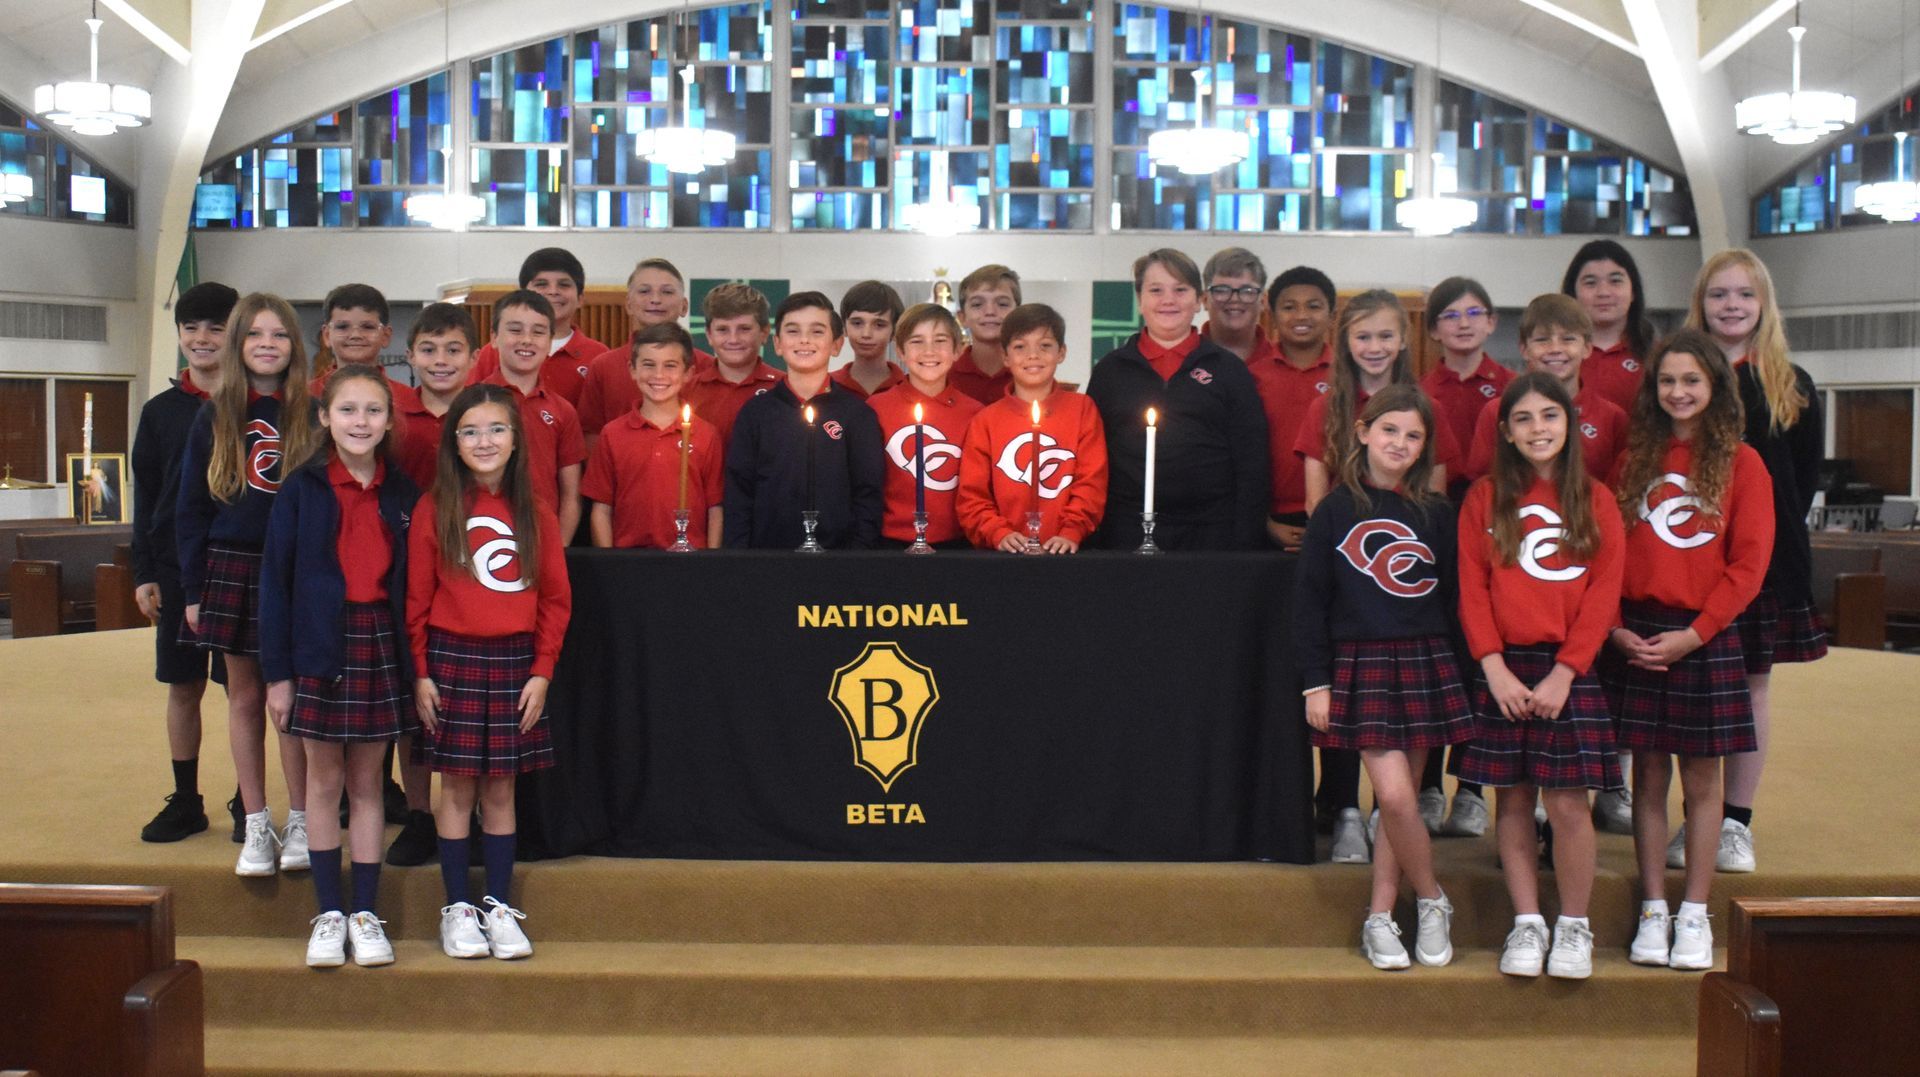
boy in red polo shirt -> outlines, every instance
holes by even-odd
[[[950,379],[956,388],[984,404],[992,405],[1005,395],[1011,382],[1002,347],[1002,324],[1009,313],[1022,302],[1020,276],[1005,265],[989,264],[976,269],[962,280],[959,290],[959,321],[968,334],[969,342],[956,361]]]
[[[309,392],[316,400],[322,395],[327,378],[337,366],[363,364],[379,367],[381,351],[391,342],[390,307],[382,292],[368,285],[352,283],[335,287],[323,301],[322,322],[318,336],[319,348],[315,356],[314,375],[309,384]]]
[[[415,386],[392,385],[397,419],[391,447],[392,461],[423,491],[434,486],[444,416],[454,397],[468,384],[475,363],[476,325],[464,304],[434,303],[424,307],[409,332],[407,360],[414,374]]]
[[[523,261],[518,274],[518,286],[546,297],[555,311],[550,357],[541,374],[545,384],[577,407],[591,360],[607,350],[607,346],[578,330],[574,322],[584,293],[586,272],[578,258],[565,248],[551,247],[534,251]],[[498,348],[490,341],[477,355],[472,380],[476,382],[490,378],[499,368]]]
[[[1441,281],[1429,294],[1426,316],[1428,333],[1442,348],[1441,361],[1419,382],[1434,404],[1436,422],[1444,423],[1455,445],[1469,445],[1481,412],[1496,401],[1514,374],[1484,352],[1484,344],[1497,326],[1497,316],[1487,290],[1474,279],[1458,276]],[[1449,461],[1448,494],[1458,505],[1468,482],[1457,461]]]
[[[707,335],[715,353],[703,369],[697,361],[684,395],[700,417],[713,425],[723,446],[728,443],[737,413],[746,402],[779,384],[783,374],[762,360],[762,350],[768,339],[771,307],[766,295],[749,285],[737,282],[719,285],[708,292],[702,303]]]
[[[906,363],[905,381],[868,398],[868,404],[878,417],[886,450],[885,501],[881,532],[883,544],[904,548],[913,541],[919,470],[925,468],[926,541],[937,546],[967,545],[955,512],[962,441],[971,421],[982,405],[950,384],[949,375],[958,355],[959,324],[944,306],[925,302],[903,312],[895,332],[895,347]],[[921,447],[916,457],[916,436]],[[921,410],[916,424],[915,406]]]
[[[1573,430],[1580,438],[1584,466],[1591,476],[1609,476],[1626,443],[1628,416],[1597,387],[1585,384],[1580,374],[1592,347],[1592,321],[1578,301],[1557,292],[1538,296],[1528,304],[1520,322],[1519,336],[1527,369],[1548,374],[1563,383],[1574,402]],[[1467,467],[1469,478],[1476,478],[1490,471],[1496,448],[1498,407],[1484,409],[1477,421]]]
[[[976,414],[965,438],[956,508],[961,524],[975,546],[1015,553],[1027,550],[1027,518],[1037,508],[1041,515],[1039,537],[1043,553],[1073,554],[1100,523],[1106,506],[1108,460],[1104,427],[1093,401],[1083,394],[1057,387],[1054,374],[1066,354],[1064,319],[1048,305],[1019,306],[1006,317],[1003,328],[1013,392]]]
[[[1270,317],[1275,333],[1275,351],[1268,358],[1251,358],[1248,364],[1268,420],[1273,491],[1267,530],[1271,543],[1283,549],[1298,551],[1307,519],[1303,459],[1293,451],[1307,413],[1331,385],[1333,355],[1331,332],[1337,296],[1334,284],[1324,272],[1311,267],[1296,265],[1273,279],[1266,294]]]
[[[498,373],[482,382],[510,388],[518,404],[527,445],[529,477],[537,503],[557,515],[561,545],[570,543],[581,519],[579,484],[586,451],[577,412],[563,397],[541,384],[540,372],[549,355],[552,307],[542,295],[521,289],[502,298],[495,306],[494,338],[502,361]]]
[[[889,362],[889,345],[893,343],[894,329],[904,310],[904,303],[897,291],[882,281],[869,280],[853,285],[841,299],[840,310],[847,344],[854,360],[832,374],[832,381],[863,399],[900,384],[907,378],[901,368]]]
[[[633,374],[642,400],[628,415],[607,424],[593,450],[582,483],[582,494],[591,501],[590,528],[594,547],[666,549],[676,541],[675,514],[683,494],[688,512],[688,543],[696,548],[717,548],[722,534],[722,499],[724,491],[722,444],[711,423],[697,420],[683,425],[682,393],[690,374],[694,349],[691,335],[674,322],[649,327],[635,335],[632,346]],[[684,471],[681,457],[684,448],[688,455]]]
[[[590,446],[606,423],[624,415],[640,399],[629,370],[630,340],[614,346],[590,360],[577,403],[578,418]],[[685,278],[670,260],[658,257],[641,260],[628,278],[625,307],[633,333],[652,325],[676,322],[687,315],[690,307]],[[694,354],[696,373],[712,363],[714,357],[697,349]]]

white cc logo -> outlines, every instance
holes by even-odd
[[[503,593],[513,593],[527,589],[531,585],[524,572],[518,573],[517,578],[511,581],[502,580],[496,573],[513,563],[519,553],[512,529],[500,519],[487,516],[475,516],[466,521],[469,534],[478,529],[484,529],[498,536],[480,545],[473,553],[471,562],[476,580],[490,590]]]
[[[1662,541],[1678,549],[1692,549],[1712,541],[1717,534],[1701,527],[1700,500],[1692,494],[1686,476],[1676,473],[1667,473],[1657,481],[1639,511],[1640,518],[1649,523]],[[1669,484],[1679,492],[1654,503],[1652,498]],[[1677,531],[1688,527],[1692,533],[1683,535]]]
[[[1518,556],[1520,567],[1529,575],[1546,582],[1563,582],[1577,579],[1587,570],[1585,565],[1572,564],[1561,568],[1547,568],[1540,562],[1555,556],[1566,536],[1563,519],[1545,505],[1531,504],[1520,509],[1519,514],[1522,521],[1537,519],[1546,525],[1527,532],[1521,540]]]
[[[1075,459],[1074,451],[1058,447],[1058,442],[1049,435],[1041,434],[1037,456],[1038,472],[1037,492],[1044,499],[1057,499],[1073,482],[1073,474],[1060,474],[1064,469],[1062,465]],[[1030,468],[1020,466],[1018,459],[1021,449],[1033,443],[1034,435],[1031,431],[1023,433],[1009,441],[996,462],[996,468],[1014,482],[1027,483],[1031,481],[1032,475]],[[1052,482],[1057,476],[1060,480],[1056,485]]]
[[[927,423],[924,427],[925,435],[924,453],[926,474],[925,485],[928,490],[945,491],[956,489],[958,484],[958,468],[954,468],[951,476],[935,477],[948,461],[957,460],[962,454],[962,448],[948,440],[939,428]],[[916,426],[909,424],[899,429],[887,442],[887,453],[893,464],[911,475],[916,472],[916,465],[911,452],[911,446]]]

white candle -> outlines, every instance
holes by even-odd
[[[1145,466],[1143,512],[1151,515],[1154,510],[1154,497],[1156,462],[1157,414],[1156,409],[1148,408],[1146,415],[1147,426],[1146,433]]]

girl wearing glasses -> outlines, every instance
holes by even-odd
[[[571,596],[557,518],[534,494],[514,395],[505,387],[484,383],[464,389],[451,405],[442,435],[434,490],[419,500],[409,538],[408,634],[416,673],[414,699],[424,730],[414,752],[442,778],[442,795],[435,811],[446,905],[441,912],[442,951],[455,958],[520,958],[533,951],[510,897],[516,841],[515,776],[554,765],[551,737],[544,716],[547,690],[570,614]],[[468,900],[468,828],[476,801],[481,809],[485,915]]]
[[[1482,410],[1496,402],[1515,374],[1485,353],[1484,346],[1498,324],[1494,306],[1484,286],[1469,277],[1455,276],[1442,281],[1430,292],[1426,309],[1427,333],[1441,348],[1440,361],[1419,383],[1434,403],[1437,422],[1444,423],[1459,445],[1470,445]],[[1469,480],[1461,468],[1448,475],[1450,497],[1457,505],[1463,497]]]

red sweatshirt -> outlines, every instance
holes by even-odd
[[[1621,410],[1591,387],[1583,383],[1580,393],[1574,397],[1575,414],[1574,419],[1582,439],[1583,461],[1588,474],[1597,478],[1611,475],[1620,454],[1625,449],[1627,434],[1627,417]],[[1498,406],[1482,410],[1476,425],[1465,477],[1478,479],[1491,471],[1497,445]]]
[[[663,429],[644,419],[637,407],[623,419],[607,424],[594,448],[581,483],[581,494],[589,500],[612,506],[613,547],[666,549],[675,541],[674,514],[679,505],[681,437],[682,423],[676,418]],[[688,543],[697,549],[706,549],[708,509],[720,505],[725,487],[721,442],[712,424],[694,418],[687,473]]]
[[[1590,386],[1630,416],[1634,399],[1644,375],[1644,364],[1632,350],[1629,342],[1625,336],[1611,348],[1595,347],[1581,364],[1581,377],[1584,385]]]
[[[993,549],[1009,534],[1024,534],[1026,514],[1034,509],[1034,491],[1030,481],[1034,456],[1031,403],[1010,395],[975,414],[965,436],[956,508],[961,526],[974,546]],[[1041,402],[1039,498],[1042,515],[1040,541],[1059,535],[1079,544],[1098,526],[1104,514],[1108,480],[1108,464],[1103,423],[1092,400],[1079,392],[1057,389]]]
[[[1699,612],[1691,626],[1704,642],[1720,632],[1751,603],[1760,590],[1771,557],[1775,529],[1770,478],[1758,453],[1746,444],[1737,447],[1732,478],[1718,517],[1703,517],[1687,480],[1692,464],[1692,445],[1676,439],[1670,442],[1663,459],[1664,476],[1639,498],[1638,520],[1627,532],[1628,569],[1623,580],[1623,597]]]
[[[1477,661],[1511,646],[1559,643],[1556,660],[1582,675],[1588,671],[1618,616],[1625,543],[1619,509],[1610,490],[1597,481],[1591,484],[1591,510],[1599,526],[1600,543],[1591,559],[1584,564],[1572,561],[1557,541],[1565,534],[1555,485],[1538,479],[1518,504],[1523,535],[1515,565],[1502,565],[1495,554],[1491,533],[1492,481],[1477,481],[1467,493],[1459,521],[1459,588],[1460,618],[1472,658]]]
[[[973,417],[983,408],[980,403],[950,384],[938,397],[929,397],[904,380],[866,399],[878,418],[885,446],[883,537],[907,542],[915,538],[913,522],[916,500],[915,426],[912,407],[917,403],[923,406],[926,478],[927,542],[947,542],[963,534],[955,511],[963,440]]]
[[[448,568],[441,558],[436,530],[436,505],[433,493],[424,494],[415,508],[409,533],[408,635],[418,676],[427,676],[427,627],[470,636],[497,638],[530,631],[536,636],[531,676],[551,677],[570,616],[571,594],[556,516],[546,507],[536,509],[541,538],[536,587],[528,589],[515,548],[512,510],[504,497],[481,489],[473,495],[467,516],[467,534],[470,562],[466,570]]]

